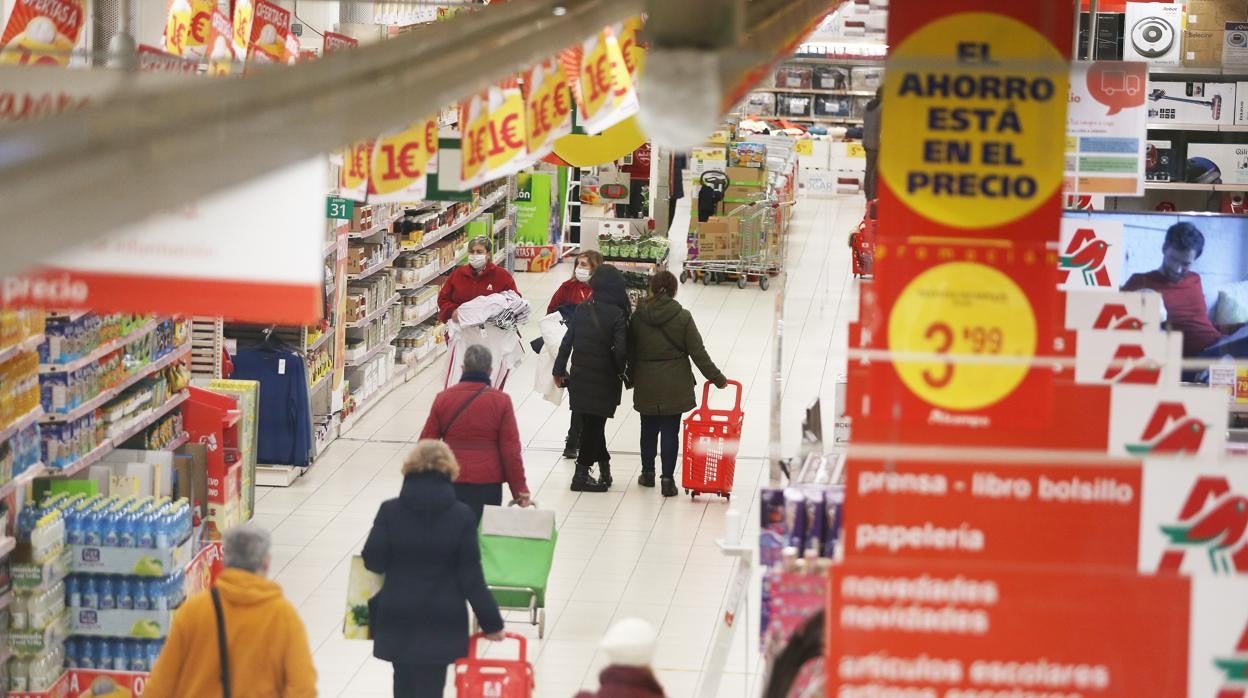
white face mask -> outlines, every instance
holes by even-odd
[[[583,283],[587,283],[591,275],[591,271],[587,269],[581,268],[577,268],[575,271],[575,276],[576,280]]]
[[[469,264],[475,269],[481,269],[486,265],[487,259],[487,255],[481,254],[473,254],[468,257]]]

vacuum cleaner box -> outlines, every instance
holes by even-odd
[[[1187,149],[1187,160],[1185,166],[1188,182],[1195,180],[1200,183],[1248,184],[1248,144],[1219,144],[1189,143]]]
[[[1236,105],[1233,116],[1235,124],[1243,124],[1248,125],[1248,82],[1240,82],[1236,84]]]
[[[1224,36],[1224,43],[1222,55],[1222,66],[1227,67],[1248,67],[1248,22],[1226,22]]]
[[[1183,3],[1127,2],[1125,8],[1123,60],[1147,61],[1156,64],[1178,64],[1180,60],[1180,45],[1183,15]]]
[[[1235,104],[1236,88],[1235,83],[1175,82],[1149,82],[1148,123],[1153,124],[1231,124],[1233,120],[1231,105]]]
[[[1146,170],[1146,180],[1152,182],[1168,182],[1178,179],[1174,166],[1177,160],[1172,141],[1168,140],[1148,140],[1147,145]]]
[[[1225,40],[1225,31],[1220,30],[1187,30],[1183,31],[1182,50],[1182,65],[1190,67],[1219,67],[1222,63],[1222,57]]]

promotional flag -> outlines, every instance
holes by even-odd
[[[286,40],[289,32],[291,13],[268,0],[254,0],[254,16],[252,22],[249,46],[248,60],[263,63],[273,63],[282,61],[286,52]]]
[[[474,95],[461,104],[460,124],[463,136],[460,171],[461,185],[463,189],[470,189],[478,186],[487,181],[487,165],[489,156],[490,134],[489,95],[487,91]]]
[[[173,55],[186,58],[201,59],[205,56],[211,32],[211,19],[216,7],[216,0],[170,0],[164,35],[164,50]]]
[[[3,52],[0,56],[0,64],[11,65],[34,65],[63,66],[68,65],[69,59],[85,22],[83,0],[16,0],[0,42]]]
[[[546,157],[553,151],[555,141],[572,132],[572,97],[566,74],[553,59],[548,59],[531,68],[525,75],[526,139],[530,157],[535,160]]]
[[[299,37],[290,34],[286,36],[284,51],[284,60],[289,65],[293,65],[300,61],[301,49]]]
[[[366,201],[369,190],[369,162],[373,148],[374,140],[365,140],[349,146],[343,156],[343,164],[339,173],[339,195],[357,202]]]
[[[435,161],[438,145],[438,124],[435,117],[410,124],[402,130],[384,135],[375,142],[371,154],[369,172],[369,201],[374,203],[387,202],[411,202],[423,200],[427,194],[426,180],[429,164]]]
[[[137,48],[138,64],[139,70],[151,72],[168,72],[194,74],[198,72],[198,64],[194,61],[189,60],[148,45],[140,44]]]
[[[494,86],[489,89],[489,149],[487,159],[487,181],[511,175],[530,165],[533,161],[529,156],[527,145],[525,118],[526,107],[524,98],[517,82],[513,79],[502,86]]]
[[[634,86],[636,85],[644,69],[645,61],[645,46],[641,43],[640,34],[644,28],[645,22],[643,17],[637,16],[617,25],[615,29],[618,39],[620,50]]]
[[[572,86],[578,113],[578,123],[588,134],[598,134],[634,115],[639,111],[639,102],[616,37],[611,29],[607,28],[577,45],[561,52],[560,60]]]
[[[233,26],[232,40],[234,54],[240,60],[245,60],[249,52],[251,41],[251,34],[255,11],[252,0],[235,0],[232,22]]]
[[[213,76],[226,75],[232,71],[235,56],[232,44],[233,26],[228,16],[217,9],[212,15],[208,44],[209,50],[207,55],[208,73]]]
[[[335,51],[358,47],[359,41],[353,37],[329,31],[325,31],[323,37],[323,54],[328,54]]]

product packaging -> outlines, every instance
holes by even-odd
[[[1146,180],[1152,182],[1170,182],[1177,178],[1175,167],[1177,160],[1175,156],[1172,140],[1148,140],[1146,154]]]
[[[1223,48],[1225,43],[1225,33],[1222,29],[1210,30],[1200,30],[1188,29],[1183,31],[1182,44],[1182,65],[1189,67],[1219,67],[1222,63]]]
[[[1248,20],[1248,0],[1187,0],[1186,28],[1190,30],[1222,30],[1227,22],[1236,22]]]
[[[1168,4],[1148,2],[1127,2],[1125,14],[1123,59],[1130,61],[1145,61],[1157,64],[1178,64],[1180,60],[1180,50],[1183,7],[1182,3]]]
[[[1248,184],[1248,144],[1219,144],[1189,143],[1187,149],[1186,170],[1186,181],[1202,183]]]
[[[1231,105],[1235,104],[1236,88],[1235,83],[1191,82],[1170,82],[1150,81],[1148,100],[1148,123],[1153,124],[1231,124],[1233,120]]]
[[[782,489],[772,489],[766,488],[760,491],[760,536],[759,549],[760,563],[765,567],[769,567],[780,560],[781,552],[787,543],[785,520],[784,493]]]

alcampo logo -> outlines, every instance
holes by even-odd
[[[1067,283],[1072,272],[1081,272],[1085,286],[1111,288],[1112,282],[1105,262],[1110,245],[1097,237],[1093,229],[1079,229],[1072,238],[1063,255],[1059,256],[1059,268],[1062,273],[1062,283]]]
[[[1125,448],[1132,455],[1138,456],[1151,455],[1177,455],[1182,454],[1195,455],[1200,449],[1207,427],[1205,423],[1193,417],[1188,417],[1184,404],[1163,402],[1158,404],[1138,443],[1126,443]]]
[[[1102,308],[1093,326],[1094,329],[1129,330],[1133,331],[1142,330],[1144,325],[1140,319],[1132,316],[1124,305],[1115,303],[1107,303]]]
[[[1180,512],[1178,523],[1159,526],[1160,530],[1168,539],[1168,549],[1163,553],[1158,571],[1179,572],[1188,552],[1200,550],[1206,552],[1212,571],[1217,574],[1248,574],[1248,508],[1248,498],[1233,492],[1227,478],[1208,476],[1197,479]]]
[[[1127,384],[1157,385],[1161,378],[1161,367],[1157,362],[1147,357],[1144,349],[1140,345],[1132,344],[1124,344],[1119,346],[1110,364],[1103,375],[1103,379],[1114,383]]]
[[[1248,625],[1247,623],[1232,656],[1215,658],[1213,663],[1225,676],[1224,684],[1215,698],[1248,698]]]

